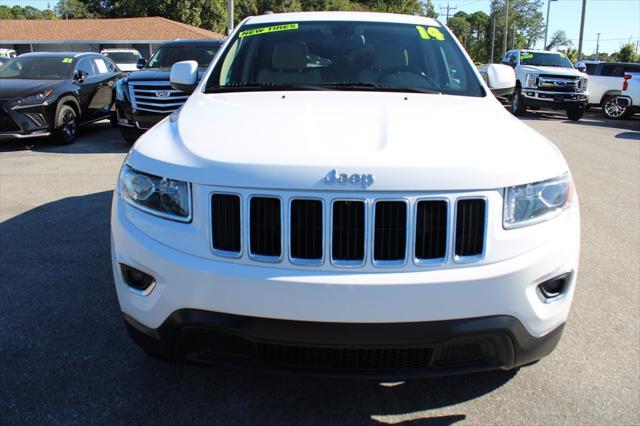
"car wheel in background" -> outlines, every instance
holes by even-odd
[[[613,119],[621,119],[627,117],[629,114],[626,107],[622,106],[617,103],[617,97],[613,96],[603,99],[602,105],[603,111],[608,118]]]
[[[585,112],[584,107],[578,107],[574,108],[571,108],[566,110],[567,116],[569,120],[573,121],[577,121],[581,119]]]
[[[67,104],[63,105],[59,105],[56,113],[55,124],[55,129],[52,136],[53,143],[64,145],[72,144],[76,139],[78,128],[77,114],[74,108]]]
[[[132,146],[141,135],[142,133],[137,130],[123,127],[120,127],[120,131],[121,135],[126,142]]]
[[[510,110],[514,115],[518,116],[523,115],[526,111],[526,107],[525,102],[522,96],[520,88],[516,88],[513,95]]]

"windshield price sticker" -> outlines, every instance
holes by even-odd
[[[259,28],[243,31],[239,33],[239,37],[241,38],[249,36],[259,35],[268,33],[293,30],[297,30],[300,24],[296,23],[294,24],[288,24],[265,27]]]
[[[422,39],[426,40],[430,40],[432,39],[440,41],[444,41],[445,37],[441,30],[435,27],[428,27],[426,28],[422,26],[416,26],[417,29]]]
[[[529,59],[533,57],[533,54],[531,53],[524,53],[522,54],[521,54],[520,58],[521,60],[525,59]]]
[[[62,63],[71,63],[73,62],[73,58],[63,58],[62,61]]]

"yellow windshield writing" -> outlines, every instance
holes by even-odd
[[[286,24],[259,28],[248,30],[243,31],[239,33],[239,38],[250,36],[265,34],[275,32],[294,30],[298,29],[299,24],[295,23],[296,24]]]
[[[529,59],[533,57],[533,54],[531,53],[524,53],[522,54],[521,54],[520,58],[521,60],[525,59]]]
[[[427,40],[433,40],[442,41],[446,39],[442,31],[438,28],[434,27],[430,27],[416,26],[418,32],[422,39]]]
[[[62,61],[64,63],[72,63],[73,59],[71,58],[63,58]]]

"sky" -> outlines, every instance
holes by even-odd
[[[588,54],[595,53],[597,33],[601,33],[600,37],[599,52],[613,53],[619,49],[620,45],[630,40],[635,43],[640,41],[640,0],[587,0],[583,47],[583,53]],[[564,30],[577,48],[579,34],[582,0],[558,0],[551,3],[549,26],[549,38],[557,30]],[[451,9],[451,14],[461,10],[470,13],[480,10],[488,12],[492,0],[432,0],[441,20],[445,17],[447,3]],[[0,4],[9,6],[18,5],[24,6],[29,5],[42,9],[48,6],[54,7],[58,0],[26,0],[20,1],[0,0]],[[547,0],[544,0],[543,14],[546,14]],[[542,48],[542,39],[537,46],[528,46]]]

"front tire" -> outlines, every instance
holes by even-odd
[[[55,117],[55,129],[51,139],[55,144],[62,145],[68,145],[74,143],[76,139],[78,128],[78,116],[74,108],[67,104],[63,105],[59,105]]]
[[[603,111],[608,118],[615,120],[626,118],[629,114],[629,111],[627,111],[627,107],[621,106],[617,103],[617,97],[613,96],[604,99],[602,103],[602,107]]]
[[[510,110],[513,115],[518,116],[524,115],[526,111],[526,106],[525,101],[521,93],[521,89],[519,87],[515,89],[513,96]]]
[[[585,111],[584,112],[584,107],[579,107],[575,108],[567,109],[566,111],[568,119],[572,121],[576,121],[580,120],[583,116]]]

